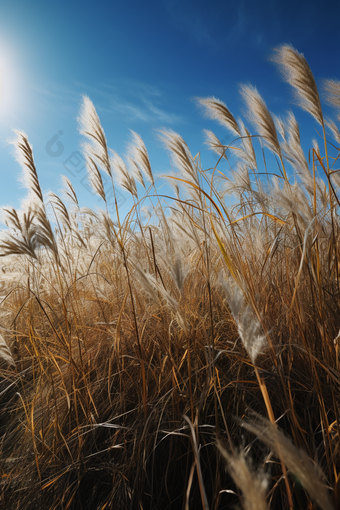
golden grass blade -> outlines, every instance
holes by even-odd
[[[258,215],[263,215],[268,217],[281,225],[285,225],[286,223],[287,222],[279,218],[278,217],[266,212],[260,211],[261,212],[256,212],[249,214],[231,222],[230,224],[234,224],[251,217]]]

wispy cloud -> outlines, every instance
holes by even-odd
[[[141,81],[129,79],[116,79],[104,84],[100,87],[87,87],[82,84],[81,88],[95,100],[95,97],[104,99],[102,104],[96,104],[97,111],[109,114],[114,113],[118,120],[127,123],[142,122],[152,124],[176,124],[186,122],[182,114],[167,110],[167,106],[169,99],[167,92],[162,90],[158,87]]]
[[[135,96],[136,97],[146,97],[144,96],[153,97],[161,97],[163,94],[157,86],[137,80],[125,78],[117,79],[110,80],[110,82],[103,85],[104,88],[111,90],[121,90],[123,87],[126,94]]]
[[[175,124],[184,122],[183,117],[174,113],[168,112],[158,107],[149,100],[144,98],[142,101],[144,103],[141,107],[128,102],[114,101],[112,103],[111,109],[122,114],[125,120],[129,122],[138,121],[142,121],[148,123]]]
[[[79,100],[79,93],[76,89],[61,83],[53,82],[46,82],[48,83],[37,85],[32,85],[31,88],[35,93],[39,94],[40,98],[49,100],[51,99],[63,101]],[[60,106],[60,103],[57,104]]]
[[[185,122],[183,115],[169,110],[166,105],[170,103],[169,93],[156,86],[137,80],[123,78],[110,80],[110,82],[94,86],[75,81],[70,86],[59,83],[49,83],[42,85],[34,86],[34,92],[39,98],[39,104],[50,108],[52,103],[58,106],[58,110],[70,111],[74,113],[75,105],[80,104],[82,94],[88,94],[95,104],[98,111],[109,115],[114,114],[118,121],[130,124],[137,122],[152,124],[172,125]]]

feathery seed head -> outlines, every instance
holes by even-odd
[[[332,133],[333,136],[337,143],[340,145],[340,133],[338,128],[334,121],[330,120],[328,120],[327,119],[326,124]]]
[[[93,158],[89,155],[86,155],[86,164],[88,172],[88,175],[91,186],[96,193],[106,202],[106,196],[103,183],[101,174],[99,169]]]
[[[320,150],[318,142],[314,137],[312,141],[313,148],[318,155],[321,155]]]
[[[256,358],[260,354],[267,343],[266,337],[260,324],[258,319],[249,304],[246,304],[243,290],[232,280],[226,281],[223,279],[220,280],[220,285],[226,295],[228,303],[238,329],[238,332],[242,342],[253,364],[255,364]]]
[[[170,150],[173,161],[175,165],[179,170],[183,172],[183,177],[197,185],[199,185],[199,179],[198,181],[197,171],[195,167],[193,158],[188,147],[186,143],[181,136],[177,133],[169,129],[167,130],[160,130],[160,138],[163,143],[168,150]]]
[[[11,142],[15,148],[15,157],[21,166],[23,174],[21,180],[29,192],[29,196],[27,202],[33,201],[40,205],[43,204],[43,197],[37,173],[34,161],[32,147],[29,143],[27,135],[23,132],[14,130],[17,136],[15,140]]]
[[[286,140],[286,132],[284,123],[281,117],[278,116],[274,114],[272,115],[275,125],[276,128],[283,140]]]
[[[244,506],[245,510],[268,510],[266,499],[266,493],[268,485],[268,476],[263,472],[252,472],[248,464],[244,451],[240,451],[239,453],[229,454],[226,449],[222,446],[221,442],[217,439],[217,447],[226,462],[228,470],[238,488],[242,491],[244,501]]]
[[[95,108],[88,96],[84,95],[83,98],[83,102],[78,120],[80,133],[87,138],[88,142],[83,148],[85,156],[95,157],[97,158],[99,163],[103,170],[111,177],[111,172],[106,137]]]
[[[2,207],[1,210],[1,223],[5,224],[9,227],[22,233],[23,229],[20,218],[19,217],[18,211],[11,207]]]
[[[67,197],[79,208],[79,205],[76,193],[72,184],[70,180],[66,176],[62,175],[61,177],[64,185],[65,187],[64,192]]]
[[[252,188],[250,178],[248,167],[241,162],[238,162],[235,171],[232,171],[233,177],[233,181],[230,185],[225,188],[232,192],[239,192],[241,195],[245,191],[252,192]]]
[[[1,256],[14,254],[21,255],[27,255],[35,259],[38,258],[36,250],[42,247],[46,247],[53,251],[58,261],[59,261],[57,244],[54,235],[51,225],[47,217],[44,209],[40,207],[33,210],[29,210],[28,213],[19,214],[13,210],[6,209],[9,227],[14,228],[14,233],[5,232],[0,242]]]
[[[205,98],[197,98],[196,100],[198,104],[204,108],[207,117],[211,119],[216,120],[224,127],[231,131],[235,136],[242,136],[238,125],[235,119],[227,107],[224,102],[212,96]]]
[[[177,315],[178,311],[178,301],[170,295],[170,294],[152,275],[145,272],[136,264],[132,264],[135,270],[136,276],[139,282],[144,290],[155,303],[160,302],[160,298],[163,298],[166,304],[173,313]]]
[[[279,458],[281,458],[289,470],[291,472],[297,476],[301,484],[308,493],[323,510],[332,510],[333,508],[326,486],[322,483],[322,472],[318,467],[313,465],[305,452],[296,448],[293,444],[278,428],[276,424],[273,424],[261,417],[258,417],[259,423],[251,423],[243,422],[242,426],[257,436],[268,446],[273,449]]]
[[[130,130],[132,137],[132,143],[129,147],[129,152],[131,159],[133,159],[135,164],[146,177],[147,180],[152,184],[154,184],[154,179],[150,161],[146,147],[143,140],[138,134],[131,130]],[[140,177],[137,177],[139,181],[145,187]]]
[[[289,112],[285,128],[286,136],[285,142],[282,146],[282,150],[286,159],[297,169],[308,191],[311,192],[313,188],[313,178],[309,170],[308,164],[300,142],[300,133],[299,126],[293,113]]]
[[[290,45],[286,44],[276,48],[272,59],[278,65],[286,80],[290,85],[294,87],[300,107],[309,112],[321,126],[324,126],[324,122],[319,94],[312,72],[303,54],[300,53]]]
[[[204,130],[205,136],[205,142],[211,150],[220,156],[224,156],[225,152],[225,149],[222,143],[218,138],[211,130],[205,130],[207,129]]]
[[[269,112],[265,103],[258,91],[257,88],[249,85],[241,85],[240,91],[242,96],[248,107],[250,120],[253,122],[257,129],[259,134],[264,140],[264,142],[273,153],[280,157],[281,155],[281,151],[273,118]]]
[[[178,256],[175,256],[174,260],[168,260],[168,265],[170,269],[172,275],[177,288],[182,294],[185,279],[189,271],[189,266],[183,262],[183,260],[181,256],[177,255]]]
[[[129,167],[130,170],[135,177],[138,182],[144,187],[144,190],[146,188],[144,180],[143,175],[138,165],[135,160],[128,156],[127,159]]]
[[[244,149],[241,153],[241,158],[248,164],[251,169],[257,169],[257,163],[251,135],[241,119],[239,119],[238,122],[240,129],[242,137],[242,144]]]
[[[51,202],[55,208],[62,224],[66,226],[68,230],[71,230],[71,226],[70,217],[67,209],[65,205],[60,198],[54,192],[50,192],[49,195],[51,199]]]
[[[324,81],[324,88],[326,92],[326,98],[327,102],[339,109],[340,109],[340,80],[331,80],[329,79]]]
[[[118,183],[121,187],[126,189],[130,194],[136,198],[138,198],[138,195],[135,180],[131,172],[129,172],[123,160],[119,155],[119,154],[114,151],[110,149],[111,154],[110,161],[113,171]]]

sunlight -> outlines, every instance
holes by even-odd
[[[8,114],[11,110],[15,98],[15,94],[16,84],[15,75],[13,67],[12,60],[9,53],[5,52],[1,47],[0,49],[0,112],[1,118]]]

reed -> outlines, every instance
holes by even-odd
[[[80,208],[73,184],[65,176],[63,197],[51,192],[47,199],[43,196],[31,146],[25,133],[18,132],[13,143],[29,193],[20,210],[4,207],[1,215],[9,228],[0,234],[0,429],[2,454],[0,458],[0,506],[11,509],[189,509],[257,508],[334,510],[340,507],[339,394],[340,387],[339,176],[339,83],[335,80],[325,81],[326,100],[335,107],[334,119],[324,119],[321,95],[305,58],[288,44],[274,50],[274,59],[295,91],[299,103],[323,129],[323,144],[314,143],[309,156],[302,150],[297,113],[290,112],[281,118],[271,114],[256,87],[244,84],[240,91],[248,109],[247,119],[236,119],[223,101],[212,97],[195,99],[201,109],[235,137],[227,146],[213,131],[205,131],[208,146],[220,157],[211,171],[202,168],[199,154],[194,157],[180,134],[164,129],[158,133],[178,172],[162,177],[173,185],[174,195],[167,198],[161,192],[142,138],[132,131],[126,160],[110,149],[93,103],[85,96],[79,120],[90,184],[102,200],[103,209]],[[116,202],[117,217],[110,217],[101,172],[108,174],[114,191],[117,184],[132,196],[133,207],[123,218]]]

